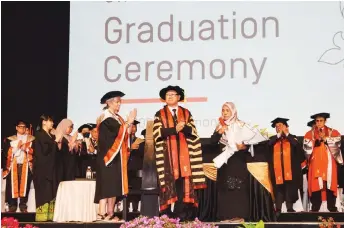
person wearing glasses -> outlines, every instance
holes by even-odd
[[[16,125],[16,135],[11,136],[7,138],[3,152],[4,154],[3,158],[5,159],[4,163],[3,178],[6,178],[6,194],[5,198],[9,206],[9,212],[16,212],[18,203],[17,200],[20,199],[19,207],[21,212],[27,213],[27,204],[31,181],[32,181],[32,161],[33,153],[32,144],[35,138],[33,136],[26,134],[26,128],[28,127],[25,122],[20,120]]]
[[[119,219],[114,213],[116,198],[120,198],[128,194],[128,178],[127,171],[129,134],[131,130],[131,126],[134,122],[137,112],[134,108],[129,114],[127,120],[124,120],[119,114],[122,101],[121,99],[125,94],[120,91],[110,91],[103,96],[100,103],[105,105],[103,114],[98,118],[97,123],[99,133],[98,138],[98,148],[96,164],[97,175],[96,176],[96,186],[94,203],[99,203],[99,210],[97,218],[98,221],[119,221]]]
[[[302,144],[298,142],[296,136],[290,133],[288,123],[289,119],[279,117],[270,122],[272,123],[271,127],[275,128],[277,135],[271,136],[269,143],[270,149],[269,158],[269,162],[271,165],[270,170],[271,178],[274,188],[276,208],[277,214],[281,213],[282,204],[286,201],[287,212],[295,212],[293,206],[296,201],[299,200],[298,192],[300,188],[300,184],[302,181],[302,169],[306,169],[306,160],[304,152],[302,148]]]
[[[319,113],[311,116],[311,118],[315,120],[315,127],[304,135],[304,149],[308,155],[310,155],[309,161],[308,182],[308,190],[312,206],[311,211],[318,212],[320,209],[322,201],[327,201],[327,207],[330,212],[337,212],[337,209],[335,205],[337,194],[337,183],[338,185],[337,172],[338,164],[343,165],[343,159],[340,148],[341,140],[341,134],[336,130],[326,126],[326,120],[331,117],[329,113]]]
[[[200,139],[197,132],[193,118],[189,110],[178,105],[178,102],[183,101],[185,97],[184,90],[178,86],[169,86],[162,89],[159,94],[161,99],[167,104],[155,114],[153,129],[153,136],[155,144],[157,173],[158,173],[160,190],[160,210],[164,213],[172,216],[170,208],[174,202],[174,214],[179,217],[182,221],[193,219],[198,202],[195,190],[205,188],[205,176],[203,170],[202,153]]]

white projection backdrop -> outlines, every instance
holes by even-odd
[[[303,135],[309,129],[306,125],[311,114],[319,112],[331,112],[331,117],[327,124],[344,133],[344,9],[344,2],[71,2],[70,17],[70,49],[68,103],[68,116],[78,126],[84,123],[95,121],[102,111],[100,99],[103,94],[112,90],[121,90],[126,94],[119,114],[125,117],[134,106],[138,109],[139,131],[145,127],[146,120],[153,119],[154,115],[163,105],[159,100],[159,90],[168,85],[178,85],[185,89],[187,99],[182,105],[189,108],[196,121],[197,128],[201,137],[210,137],[216,126],[223,102],[232,101],[237,105],[239,119],[273,131],[269,122],[277,116],[289,118],[290,131],[297,135]]]

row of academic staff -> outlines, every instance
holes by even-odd
[[[295,135],[289,133],[288,118],[277,118],[271,122],[277,133],[270,138],[238,118],[238,113],[233,102],[225,102],[222,107],[218,125],[211,137],[211,142],[219,148],[210,169],[205,169],[202,159],[201,144],[193,118],[189,110],[178,105],[184,98],[184,90],[178,86],[168,86],[160,91],[159,96],[166,102],[165,106],[156,112],[154,119],[153,134],[155,150],[156,171],[160,191],[159,200],[161,212],[185,220],[193,220],[198,203],[197,191],[207,188],[206,177],[216,177],[218,193],[217,212],[217,219],[221,221],[236,221],[249,220],[252,205],[250,193],[250,178],[255,178],[265,188],[267,214],[279,215],[284,201],[288,212],[294,212],[293,205],[299,198],[298,192],[302,189],[302,175],[306,173],[308,180],[307,189],[313,211],[319,211],[322,201],[327,201],[328,211],[337,212],[335,204],[339,182],[337,171],[339,166],[343,166],[343,158],[341,150],[341,136],[338,131],[326,126],[326,120],[330,117],[330,113],[319,113],[311,116],[310,129],[305,135],[303,145],[298,142]],[[128,194],[130,185],[139,188],[141,179],[129,175],[142,168],[144,141],[136,139],[137,111],[133,109],[125,121],[119,114],[123,92],[119,91],[110,91],[101,98],[100,103],[104,105],[104,111],[97,119],[96,124],[83,124],[74,135],[70,135],[73,130],[73,122],[68,119],[62,120],[55,130],[52,116],[41,115],[39,130],[34,135],[26,133],[27,126],[24,121],[19,121],[16,127],[17,135],[9,137],[2,154],[3,178],[7,178],[6,199],[10,211],[17,210],[17,199],[20,198],[20,210],[25,213],[30,180],[33,179],[35,187],[36,213],[36,221],[48,221],[53,219],[55,199],[58,186],[61,181],[71,180],[84,175],[88,166],[96,171],[96,186],[94,202],[99,204],[97,221],[119,221],[114,212],[115,204]],[[128,196],[136,211],[140,198]],[[263,156],[262,162],[257,162],[252,158]],[[134,162],[129,162],[135,156],[139,158]],[[82,135],[82,139],[78,139],[78,132]],[[170,207],[174,204],[173,213]]]

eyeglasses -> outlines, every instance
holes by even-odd
[[[166,96],[171,96],[171,97],[179,95],[175,93],[171,94],[173,93],[169,94],[166,94]]]

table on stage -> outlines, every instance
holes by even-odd
[[[54,217],[53,222],[64,222],[73,221],[88,222],[92,222],[96,220],[98,205],[94,203],[95,188],[96,184],[94,180],[79,179],[81,180],[69,181],[65,181],[60,183],[57,194],[56,199]]]

